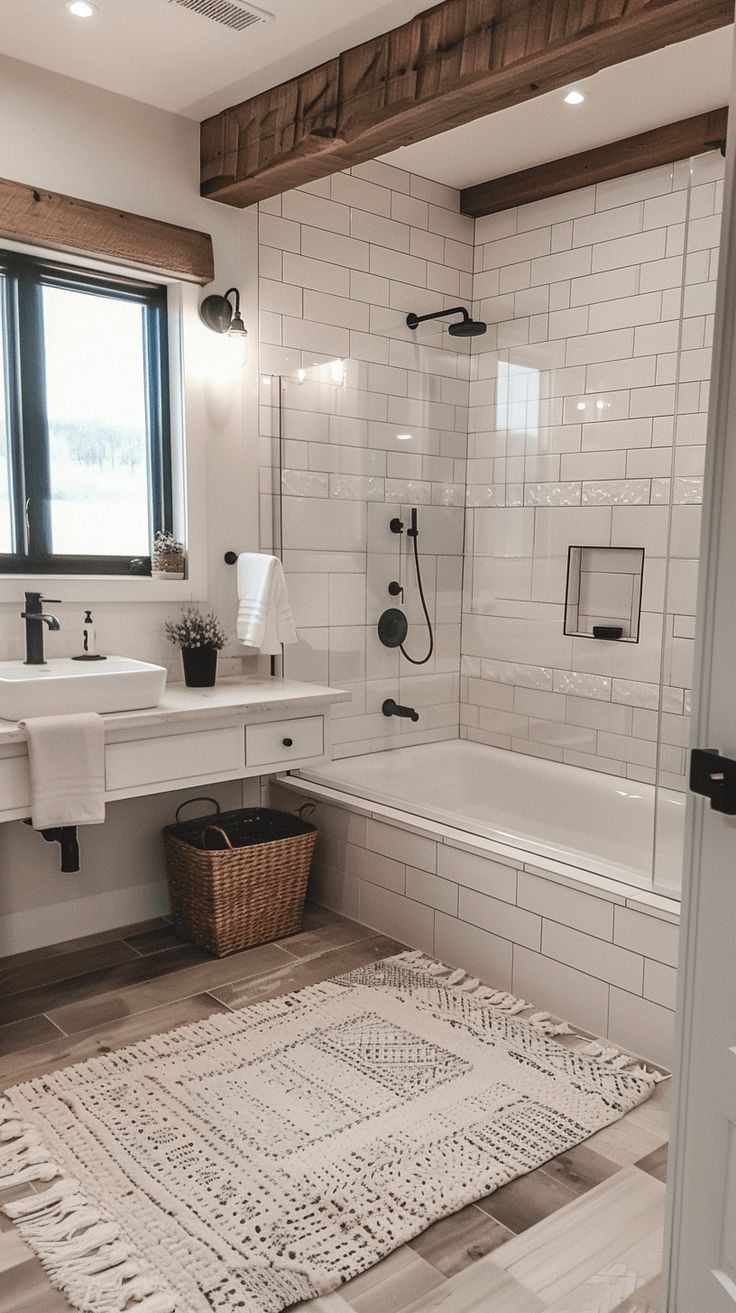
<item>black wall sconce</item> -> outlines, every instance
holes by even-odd
[[[204,298],[199,308],[200,318],[207,328],[219,334],[227,334],[231,337],[243,341],[247,336],[247,331],[242,318],[240,307],[240,292],[236,287],[232,287],[223,295],[211,294]],[[230,301],[232,296],[234,300],[232,305]]]

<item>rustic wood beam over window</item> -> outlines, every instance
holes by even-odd
[[[661,127],[654,130],[466,188],[461,193],[461,212],[474,217],[483,216],[682,159],[719,147],[725,142],[729,109],[720,109]]]
[[[52,249],[95,255],[113,263],[173,274],[182,279],[204,285],[214,278],[214,262],[211,236],[204,233],[19,183],[0,179],[0,237]]]
[[[603,68],[732,23],[734,0],[446,0],[405,24],[345,52],[326,63],[204,121],[201,133],[201,189],[204,196],[241,207],[534,97],[590,75]]]

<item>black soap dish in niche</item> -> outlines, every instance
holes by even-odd
[[[598,625],[594,625],[592,631],[594,638],[604,640],[618,640],[622,638],[623,630],[623,626]]]

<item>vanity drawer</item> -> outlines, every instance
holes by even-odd
[[[29,766],[29,760],[27,756],[16,755],[11,757],[0,759],[0,812],[14,812],[20,809],[26,809],[29,816],[31,792]]]
[[[324,719],[321,715],[285,721],[247,725],[245,730],[246,752],[246,763],[248,767],[263,765],[288,765],[289,761],[321,756],[324,750]]]
[[[235,776],[243,770],[243,755],[242,732],[237,726],[206,731],[191,732],[110,744],[106,748],[106,788],[108,792],[148,785],[225,775]]]

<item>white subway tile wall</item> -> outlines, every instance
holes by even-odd
[[[475,314],[491,325],[488,336],[477,339],[471,359],[465,571],[461,671],[461,737],[648,782],[683,788],[688,730],[703,459],[724,162],[714,152],[694,162],[688,214],[689,162],[648,171],[478,220],[476,230]],[[562,635],[567,550],[569,546],[645,548],[640,643],[621,644]],[[587,606],[590,622],[619,621],[626,608],[599,588]]]
[[[689,163],[662,167],[473,221],[459,213],[459,192],[375,161],[261,205],[261,364],[264,375],[283,375],[283,384],[263,378],[262,546],[271,546],[276,433],[282,430],[282,546],[299,629],[299,646],[287,652],[287,674],[343,684],[354,696],[334,717],[333,754],[338,757],[457,736],[670,788],[683,788],[689,713],[703,462],[724,162],[715,152],[694,162],[688,209]],[[618,644],[563,633],[567,551],[570,546],[645,548],[639,642]],[[408,540],[387,531],[393,515],[406,521],[411,505],[419,508],[424,578],[437,641],[429,664],[414,667],[379,643],[375,628],[394,578],[404,589],[411,656],[422,656],[427,644]],[[436,322],[408,330],[405,316],[470,301],[489,331],[469,344],[452,337]],[[586,609],[586,624],[618,619],[623,606],[597,589]],[[384,718],[380,707],[387,696],[417,707],[419,723]],[[530,689],[554,696],[530,700]]]
[[[260,209],[262,418],[263,480],[261,543],[265,550],[279,537],[274,533],[271,470],[278,470],[277,432],[283,432],[280,543],[299,633],[299,645],[286,651],[286,673],[293,678],[316,679],[349,688],[354,698],[335,715],[332,734],[333,756],[340,757],[411,743],[457,737],[459,728],[460,642],[470,349],[435,322],[410,331],[405,316],[472,301],[474,222],[459,213],[459,192],[375,161],[264,203]],[[382,611],[397,604],[387,587],[395,579],[404,589],[403,602],[410,625],[406,648],[412,657],[424,656],[428,637],[417,592],[410,540],[388,531],[392,516],[408,521],[411,506],[418,506],[423,580],[436,635],[431,661],[415,667],[379,643],[375,627]],[[389,696],[418,709],[419,722],[384,718],[381,705]],[[417,855],[407,857],[414,887],[430,889],[431,871]],[[433,896],[442,904],[444,882],[435,879]],[[395,892],[386,866],[385,889]]]
[[[408,829],[381,813],[317,800],[313,819],[319,830],[309,894],[319,902],[473,974],[498,988],[507,990],[666,1066],[671,1065],[678,930],[677,902],[550,862],[544,866],[527,864],[520,849],[516,864],[493,851],[493,843],[460,849],[440,825],[422,835],[419,821]],[[269,786],[269,803],[294,812],[306,799],[315,802],[315,790],[302,794],[296,779],[287,786],[272,780]]]

